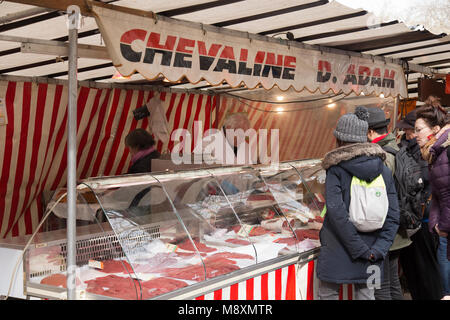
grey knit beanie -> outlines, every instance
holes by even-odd
[[[336,128],[334,132],[334,136],[338,139],[344,142],[355,142],[353,143],[367,142],[368,121],[369,114],[368,110],[362,106],[358,106],[353,113],[348,113],[340,117],[337,123]]]

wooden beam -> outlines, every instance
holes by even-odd
[[[215,1],[212,1],[195,5],[192,5],[169,10],[162,12],[158,13],[167,16],[175,16],[180,15],[187,14],[198,11],[214,8],[220,6],[222,6],[244,1],[245,0],[219,0]]]
[[[339,30],[337,31],[315,34],[308,36],[297,38],[294,40],[302,42],[315,40],[325,38],[341,35],[346,34],[363,31],[369,30],[371,29],[394,25],[400,23],[396,20],[392,21],[375,26],[367,26],[355,28]]]
[[[305,28],[318,25],[349,19],[356,17],[363,16],[367,14],[367,11],[361,11],[357,12],[333,17],[331,17],[319,20],[312,21],[310,22],[293,25],[265,31],[258,34],[264,35],[268,35],[283,32],[291,31],[297,29]]]
[[[87,4],[92,1],[78,0],[8,0],[8,2],[12,2],[17,3],[29,5],[51,9],[53,10],[66,11],[70,5],[77,5],[80,9],[82,15],[87,16],[92,16],[92,12]]]
[[[344,50],[354,51],[358,52],[362,52],[386,48],[389,47],[402,45],[414,43],[429,40],[439,39],[445,36],[444,34],[438,35],[433,34],[427,31],[415,31],[413,32],[407,32],[391,36],[384,37],[372,40],[360,41],[348,44],[342,45],[333,46],[334,48]],[[326,44],[323,45],[327,46]]]
[[[27,42],[29,43],[22,43],[21,48],[21,52],[26,53],[31,53],[48,55],[61,56],[66,56],[69,52],[69,48],[67,43],[57,44],[46,44]],[[82,44],[78,44],[78,57],[81,58],[97,59],[104,60],[110,60],[106,47],[91,45]]]
[[[223,27],[241,23],[262,19],[280,15],[303,10],[319,6],[325,5],[329,2],[326,0],[322,0],[313,2],[299,5],[295,6],[272,11],[254,15],[220,22],[212,24],[218,27]]]

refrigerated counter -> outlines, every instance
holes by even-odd
[[[299,160],[268,166],[226,167],[175,172],[167,172],[86,179],[77,185],[77,208],[76,277],[69,282],[76,287],[77,299],[304,299],[304,293],[300,287],[303,280],[299,268],[315,258],[320,248],[319,233],[323,220],[325,173],[318,160]],[[13,290],[20,297],[67,299],[66,256],[67,244],[65,224],[66,207],[64,190],[58,190],[47,206],[46,222],[30,243],[30,236],[0,240],[0,255],[14,254],[12,261],[22,260],[19,272],[15,275]],[[12,271],[14,266],[9,266],[7,271]]]

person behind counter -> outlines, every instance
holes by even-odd
[[[383,261],[391,246],[399,226],[399,213],[397,197],[393,178],[390,171],[383,163],[386,156],[382,148],[377,144],[367,143],[368,118],[369,114],[365,107],[357,107],[354,113],[349,113],[340,117],[334,132],[337,141],[337,148],[327,153],[322,162],[322,167],[326,170],[325,193],[327,211],[320,234],[321,248],[317,263],[317,276],[319,280],[319,299],[324,300],[338,300],[340,284],[353,284],[355,289],[355,300],[374,300],[374,288],[382,281],[383,273]],[[367,182],[374,180],[381,174],[386,187],[388,206],[387,214],[381,229],[369,232],[362,232],[349,220],[351,183],[354,176]],[[369,278],[372,271],[378,269],[378,281],[372,282]]]
[[[251,141],[249,134],[257,133],[251,127],[250,121],[247,114],[242,112],[237,113],[233,113],[226,116],[221,130],[216,130],[211,135],[207,135],[203,140],[203,154],[210,154],[213,163],[227,165],[249,165],[258,163],[258,148],[256,140]],[[215,152],[211,153],[212,149]]]
[[[143,129],[139,128],[132,131],[125,137],[125,145],[129,148],[131,156],[131,165],[127,173],[129,174],[151,172],[151,159],[155,159],[160,157],[160,153],[156,150],[155,141],[150,133]]]

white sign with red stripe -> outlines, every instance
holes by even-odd
[[[196,300],[318,300],[318,279],[315,272],[316,260],[312,260],[304,263],[295,264],[269,272],[259,276],[219,289],[196,298]],[[339,300],[353,300],[353,289],[352,285],[342,285],[340,289],[339,296]]]
[[[156,79],[162,75],[170,81],[175,82],[185,77],[193,84],[205,80],[214,85],[222,84],[224,80],[234,88],[244,83],[249,88],[254,88],[261,84],[265,89],[271,89],[276,85],[282,90],[293,88],[299,92],[306,88],[311,91],[318,89],[323,93],[331,90],[335,92],[375,94],[382,94],[386,96],[407,96],[407,88],[402,66],[349,55],[321,52],[317,50],[307,49],[294,41],[282,43],[273,38],[258,36],[249,37],[245,33],[212,27],[207,30],[198,25],[164,17],[153,17],[140,15],[97,6],[93,3],[93,9],[99,27],[114,65],[123,76],[128,76],[137,71],[148,79]]]
[[[298,300],[297,279],[296,275],[297,265],[294,264],[289,266],[272,271],[264,274],[232,285],[198,297],[195,300]]]

